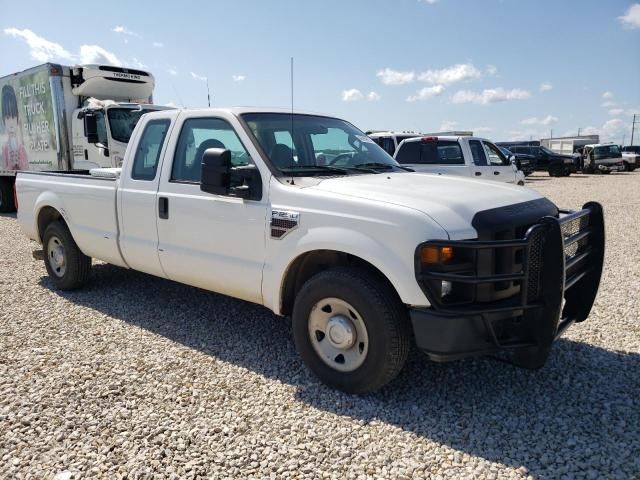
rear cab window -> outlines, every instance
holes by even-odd
[[[396,160],[402,164],[446,165],[464,165],[464,157],[459,142],[454,140],[437,140],[435,141],[419,141],[405,142],[399,150]]]

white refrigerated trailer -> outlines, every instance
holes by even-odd
[[[47,63],[0,78],[0,212],[14,211],[14,186],[16,172],[20,170],[45,171],[87,170],[96,167],[120,167],[132,131],[142,114],[163,108],[151,104],[154,85],[154,75],[145,71],[105,65],[85,65],[69,66]]]

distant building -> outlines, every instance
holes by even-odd
[[[600,143],[599,135],[580,135],[582,136],[560,137],[548,138],[540,140],[540,144],[557,153],[566,154],[573,154],[577,149],[586,145]]]

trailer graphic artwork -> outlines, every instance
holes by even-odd
[[[36,170],[51,169],[58,150],[53,117],[53,107],[48,75],[48,71],[40,71],[32,74],[8,79],[0,83],[0,109],[1,113],[0,122],[0,170]]]

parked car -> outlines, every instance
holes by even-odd
[[[605,240],[602,207],[592,201],[576,212],[561,210],[534,190],[496,183],[407,172],[361,131],[342,119],[261,108],[166,110],[142,116],[131,137],[122,168],[94,169],[89,174],[21,171],[17,174],[18,221],[26,235],[44,246],[40,251],[53,287],[65,290],[80,288],[90,280],[91,258],[260,304],[277,314],[292,316],[293,338],[303,361],[323,382],[348,392],[366,393],[384,386],[400,372],[413,342],[434,360],[441,361],[504,352],[515,365],[537,369],[545,363],[554,340],[572,324],[586,319],[594,302],[602,271]],[[497,148],[477,145],[498,157]],[[326,164],[317,164],[319,154],[325,155]]]
[[[496,144],[507,148],[516,155],[523,154],[534,156],[536,165],[535,169],[538,171],[547,171],[550,176],[567,176],[578,171],[578,156],[559,154],[550,150],[546,147],[538,145],[532,145],[526,146],[520,145],[516,145],[506,142],[500,142]]]
[[[608,174],[614,171],[623,171],[626,169],[624,164],[620,147],[614,144],[596,144],[592,145],[587,145],[582,148],[581,157],[581,168],[584,173],[599,173]]]
[[[522,171],[525,176],[529,176],[535,171],[536,163],[536,157],[532,155],[524,154],[514,154],[512,151],[505,147],[499,146],[499,147],[503,154],[515,164],[517,169]]]
[[[421,136],[419,133],[397,132],[373,132],[368,135],[371,139],[386,151],[389,155],[393,156],[398,147],[403,140]]]
[[[524,185],[524,174],[516,168],[500,149],[488,140],[479,137],[429,136],[412,138],[402,141],[396,152],[394,157],[399,164],[419,172],[463,176]]]

